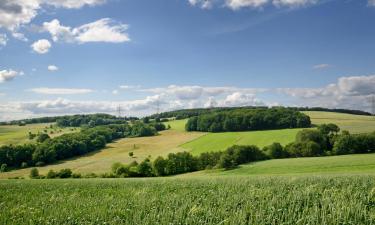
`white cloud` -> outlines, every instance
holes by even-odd
[[[226,6],[227,6],[232,9],[235,10],[246,7],[254,8],[258,8],[263,6],[269,2],[269,0],[226,0]]]
[[[19,29],[20,26],[30,23],[32,19],[36,17],[40,9],[45,5],[49,5],[54,7],[73,8],[78,8],[82,7],[86,5],[92,6],[104,3],[106,0],[0,0],[0,28],[5,28],[13,32]]]
[[[317,70],[321,70],[326,69],[332,67],[332,65],[328,64],[316,64],[318,65],[314,65],[313,68],[313,69]]]
[[[273,0],[273,4],[277,6],[281,6],[296,7],[300,7],[310,5],[316,4],[319,1],[317,0]]]
[[[247,94],[239,92],[235,92],[235,93],[228,95],[223,102],[222,106],[256,106],[265,105],[263,102],[256,98],[254,94]]]
[[[13,32],[12,35],[14,38],[22,41],[27,42],[28,40],[23,33],[15,32]]]
[[[249,8],[258,9],[268,5],[273,5],[276,7],[286,7],[295,8],[302,7],[315,4],[320,0],[188,0],[191,5],[206,9],[211,8],[215,5],[219,5],[219,6],[223,5],[233,10],[238,10],[242,8]],[[369,0],[371,1],[375,1],[375,0]]]
[[[118,23],[113,20],[109,18],[104,18],[91,23],[90,23],[74,28],[66,26],[61,25],[59,20],[55,19],[49,22],[43,23],[43,28],[51,34],[52,38],[55,42],[57,41],[74,42],[80,43],[95,42],[103,42],[118,43],[131,41],[126,31],[128,28],[127,24]]]
[[[117,95],[119,92],[118,90],[113,90],[112,93],[113,95]]]
[[[210,96],[217,96],[231,93],[236,92],[240,92],[244,93],[253,94],[260,92],[263,92],[267,89],[248,88],[226,87],[216,87],[192,86],[185,86],[171,85],[164,88],[154,88],[139,90],[141,91],[161,94],[165,94],[169,96],[173,96],[180,100],[188,100],[197,99],[201,97]]]
[[[1,70],[0,73],[0,83],[1,83],[13,80],[15,77],[19,75],[19,73],[15,71],[10,69],[11,70]]]
[[[35,52],[39,54],[43,54],[48,53],[50,48],[51,48],[51,44],[48,40],[44,39],[40,39],[42,40],[39,40],[35,42],[31,45],[31,47]]]
[[[71,9],[75,9],[80,8],[86,5],[93,6],[105,3],[107,1],[105,0],[44,0],[41,2],[57,7],[61,7]]]
[[[80,89],[62,88],[48,88],[42,87],[44,88],[35,88],[31,89],[31,91],[38,94],[53,95],[70,95],[81,94],[85,94],[93,92],[93,90],[89,89]]]
[[[53,72],[54,71],[58,71],[59,69],[57,66],[53,65],[49,65],[47,68],[48,70]]]
[[[6,46],[8,39],[6,34],[0,34],[0,46]]]
[[[118,87],[125,90],[134,89],[138,89],[142,86],[138,85],[122,85]]]
[[[368,0],[368,5],[371,6],[375,6],[375,0]]]

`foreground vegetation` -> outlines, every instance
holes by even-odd
[[[373,224],[375,220],[375,180],[373,176],[327,176],[323,177],[316,176],[312,177],[286,177],[246,178],[242,177],[218,178],[178,178],[123,179],[53,180],[0,180],[0,202],[2,209],[0,213],[0,224],[231,224],[235,225],[250,224]]]

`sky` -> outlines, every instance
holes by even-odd
[[[186,108],[227,106],[318,106],[332,108],[345,108],[371,111],[371,100],[375,93],[375,0],[127,0],[0,0],[0,121],[45,116],[104,112],[117,115],[120,107],[122,116],[142,116],[162,111]]]

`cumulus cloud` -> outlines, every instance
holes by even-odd
[[[371,75],[367,76],[356,76],[342,77],[338,79],[336,83],[330,84],[324,87],[318,88],[283,88],[277,90],[280,92],[301,100],[301,104],[307,104],[311,106],[321,106],[333,108],[336,107],[356,109],[368,110],[368,100],[371,96],[375,96],[375,75]]]
[[[281,6],[296,7],[300,7],[308,5],[316,4],[319,1],[317,0],[273,0],[273,4],[277,6]]]
[[[71,8],[78,8],[82,7],[86,5],[92,6],[104,3],[106,0],[0,0],[0,28],[5,28],[13,32],[15,32],[22,25],[30,23],[32,19],[36,17],[39,11],[44,5],[56,7]]]
[[[223,102],[222,106],[258,106],[265,105],[263,102],[256,98],[254,94],[247,94],[239,92],[235,92],[235,93],[228,95]]]
[[[0,83],[1,83],[13,80],[15,77],[19,75],[19,73],[15,71],[10,69],[11,70],[1,70],[0,73]]]
[[[121,89],[127,90],[132,89],[138,89],[142,86],[138,85],[122,85],[118,87]]]
[[[57,66],[53,65],[49,65],[47,68],[48,70],[52,72],[60,70],[59,69]]]
[[[262,6],[263,6],[269,2],[269,0],[226,0],[226,6],[227,6],[232,9],[235,10],[246,7],[253,8],[258,8]]]
[[[52,47],[51,43],[47,40],[46,39],[42,39],[40,40],[39,40],[35,42],[31,45],[31,47],[34,51],[35,52],[39,54],[44,54],[48,53],[50,48]]]
[[[103,42],[118,43],[131,41],[130,40],[129,36],[126,32],[128,25],[126,24],[119,23],[109,18],[104,18],[91,23],[90,23],[74,28],[67,26],[61,25],[59,20],[55,19],[49,22],[43,23],[43,29],[51,34],[53,41],[58,41],[82,43],[93,42]]]
[[[6,34],[0,34],[0,46],[6,46],[8,39]]]
[[[213,3],[213,0],[188,0],[191,5],[194,6],[199,6],[201,8],[207,9],[212,7]]]
[[[58,88],[47,88],[43,87],[41,88],[35,88],[31,89],[31,91],[38,94],[53,95],[70,95],[81,94],[85,94],[93,92],[93,90],[89,89],[84,89]]]

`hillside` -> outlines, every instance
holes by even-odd
[[[272,143],[276,141],[285,144],[293,141],[299,129],[290,129],[263,131],[239,132],[215,133],[193,132],[188,132],[184,131],[184,126],[187,120],[176,120],[165,123],[171,125],[171,130],[161,132],[158,136],[142,138],[132,138],[122,139],[108,145],[107,149],[91,153],[85,156],[60,162],[56,164],[39,168],[42,174],[51,169],[56,170],[63,168],[71,168],[74,172],[87,173],[93,172],[98,173],[108,172],[112,164],[115,162],[129,163],[134,160],[141,161],[150,155],[152,159],[160,155],[164,156],[171,152],[184,151],[190,151],[194,154],[198,154],[202,152],[223,150],[226,148],[235,144],[246,145],[257,145],[261,147]],[[313,124],[318,124],[331,122],[335,123],[341,127],[355,133],[375,131],[375,120],[373,117],[327,112],[304,112],[311,117]],[[18,176],[28,176],[30,169],[22,169],[5,173],[0,173],[0,178],[4,178]],[[129,156],[129,152],[134,152],[134,158]]]

